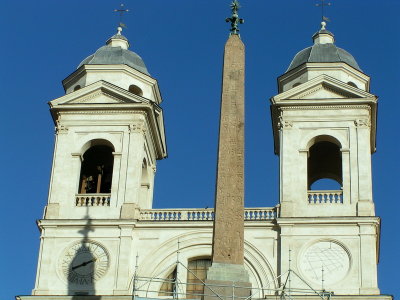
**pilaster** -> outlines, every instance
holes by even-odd
[[[377,273],[378,254],[377,249],[377,224],[374,224],[360,224],[359,228],[360,232],[359,234],[360,238],[360,280],[361,278],[360,294],[366,294],[379,295],[380,293],[378,288]]]
[[[127,290],[129,286],[132,275],[132,269],[134,265],[134,261],[132,259],[132,254],[133,226],[127,226],[119,225],[120,231],[120,240],[118,258],[118,263],[116,283],[116,287],[115,294],[123,295],[127,293]]]

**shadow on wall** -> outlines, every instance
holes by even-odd
[[[91,224],[92,221],[89,217],[88,210],[85,217],[87,221],[85,227],[78,232],[84,236],[81,241],[72,246],[66,254],[66,258],[70,260],[69,264],[66,266],[67,270],[65,270],[68,280],[68,295],[73,296],[70,300],[77,300],[88,299],[84,296],[92,295],[89,300],[101,300],[101,296],[96,296],[96,291],[95,282],[106,272],[108,265],[108,256],[103,247],[100,245],[88,239],[89,232],[94,231]]]

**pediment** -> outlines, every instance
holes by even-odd
[[[285,99],[336,99],[357,98],[361,98],[360,95],[344,90],[339,87],[333,86],[323,82],[323,83],[318,84],[305,90],[300,91],[296,93]]]
[[[101,81],[85,87],[77,91],[73,92],[61,97],[54,100],[50,101],[50,106],[69,105],[74,105],[107,104],[126,104],[148,102],[148,100],[136,95],[129,92],[123,89],[106,82]]]
[[[354,88],[343,82],[333,78],[326,75],[321,75],[307,82],[293,88],[274,97],[274,99],[278,101],[283,100],[305,100],[342,99],[373,98],[374,95],[360,89]]]

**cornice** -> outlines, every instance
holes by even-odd
[[[281,217],[276,219],[277,225],[298,225],[302,224],[307,225],[314,224],[323,225],[327,225],[327,226],[339,224],[357,225],[361,224],[380,225],[380,217],[373,216],[371,217],[348,216],[346,217],[320,217],[316,218],[310,217],[302,217],[304,218],[298,217],[289,218]]]
[[[101,80],[96,82],[82,88],[77,91],[65,95],[48,102],[49,106],[52,108],[68,106],[76,104],[80,104],[81,106],[85,103],[94,98],[99,96],[104,95],[118,102],[119,103],[103,103],[109,105],[117,105],[123,103],[129,104],[142,103],[153,103],[151,100],[134,94],[118,86],[112,84],[106,81]],[[102,103],[91,103],[90,106],[96,105]]]
[[[148,113],[143,109],[150,109],[150,107],[135,107],[135,110],[129,110],[126,108],[124,109],[122,108],[116,111],[115,106],[112,110],[102,109],[97,109],[85,110],[81,108],[72,110],[66,110],[58,112],[58,114],[63,115],[76,115],[83,114],[81,115],[96,114],[121,114],[121,112],[123,112],[127,114],[142,114],[147,116]]]
[[[301,99],[311,94],[320,90],[324,89],[324,88],[323,84],[320,84],[315,87],[308,90],[302,93],[297,95],[297,98]]]
[[[364,105],[316,105],[312,106],[308,105],[298,106],[281,106],[277,109],[280,111],[291,110],[315,110],[342,109],[366,109],[370,111],[371,111],[371,106],[366,104]]]
[[[74,101],[74,104],[81,104],[89,102],[92,99],[103,95],[108,97],[118,102],[119,103],[126,103],[126,101],[122,100],[122,99],[115,96],[110,93],[109,93],[104,89],[100,89],[100,90],[93,93],[85,97],[83,97],[78,100]],[[139,103],[137,102],[133,102],[133,101],[129,99],[128,101],[134,103]],[[112,103],[107,103],[110,104],[114,104]],[[64,104],[68,104],[68,101],[67,103]]]
[[[117,71],[121,72],[138,77],[143,80],[153,85],[157,80],[153,77],[147,74],[141,72],[127,65],[120,64],[118,65],[83,65],[78,69],[73,72],[65,78],[62,82],[64,86],[68,84],[73,81],[77,77],[79,77],[91,71],[99,72],[100,71],[106,72],[113,71]]]
[[[331,76],[324,74],[322,74],[300,85],[278,94],[271,98],[271,102],[276,102],[284,100],[291,100],[292,97],[300,97],[298,95],[308,95],[322,88],[329,89],[335,93],[344,95],[344,97],[349,98],[359,98],[363,99],[368,98],[376,98],[376,96],[366,91],[356,88],[352,87],[341,81]],[[350,95],[355,95],[353,96],[349,96]],[[339,91],[342,90],[343,92]]]
[[[278,77],[278,83],[286,80],[290,80],[290,78],[295,77],[308,71],[309,70],[317,69],[320,70],[332,70],[339,69],[348,74],[351,74],[362,79],[363,80],[367,81],[371,78],[367,74],[355,69],[347,64],[343,62],[329,63],[320,63],[315,62],[311,63],[305,63],[290,71],[283,74]]]

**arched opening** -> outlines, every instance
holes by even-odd
[[[292,88],[293,88],[298,86],[302,84],[301,82],[298,82],[294,84],[293,83]]]
[[[342,187],[340,183],[339,183],[335,180],[327,178],[322,178],[313,182],[310,188],[310,190],[341,190]]]
[[[347,84],[353,87],[358,88],[358,86],[353,82],[349,81],[348,83],[347,81]]]
[[[143,92],[142,89],[135,85],[130,85],[128,90],[132,93],[140,96],[143,96]]]
[[[311,187],[314,187],[316,182],[322,179],[327,183],[325,179],[329,179],[334,181],[342,187],[342,156],[339,142],[331,137],[327,136],[320,136],[313,139],[314,143],[309,149],[307,164],[308,180],[308,189],[311,190]]]
[[[84,153],[81,168],[80,178],[79,193],[83,194],[90,193],[110,193],[111,191],[112,175],[114,158],[113,155],[113,150],[110,146],[104,145],[93,145]]]
[[[175,265],[175,267],[163,281],[162,285],[159,292],[159,296],[173,296],[176,291],[176,284],[177,272],[177,268]]]
[[[186,291],[187,297],[192,299],[195,298],[201,298],[204,293],[204,286],[203,282],[205,281],[209,267],[211,266],[211,258],[201,258],[199,259],[193,259],[188,262],[187,281],[187,286]]]
[[[76,91],[82,88],[81,87],[80,85],[76,85],[74,88],[74,91]]]

